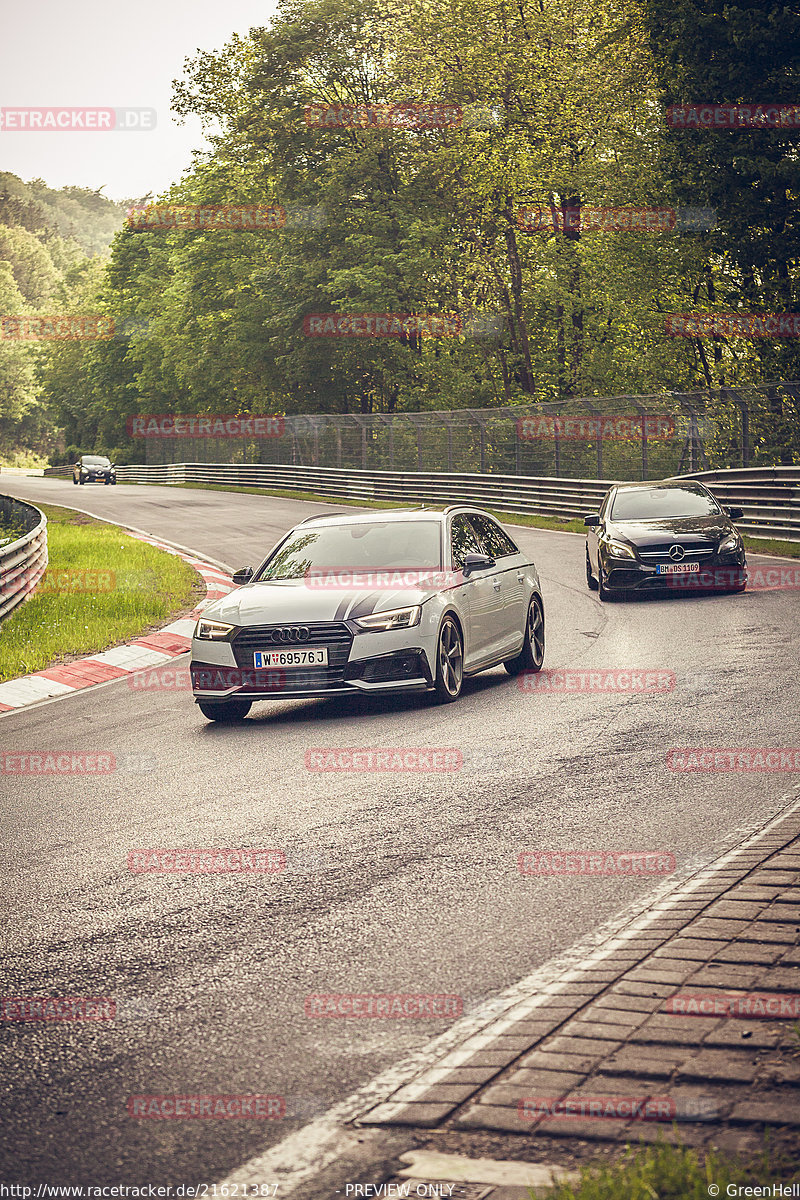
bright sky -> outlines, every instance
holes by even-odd
[[[198,119],[192,118],[179,126],[169,109],[173,80],[183,75],[184,60],[197,52],[219,50],[234,33],[246,34],[250,27],[268,25],[276,0],[129,0],[121,5],[95,0],[36,0],[4,6],[0,51],[0,108],[88,107],[156,109],[156,130],[146,132],[92,131],[34,132],[0,129],[0,171],[10,171],[25,180],[40,177],[51,187],[74,185],[104,189],[104,194],[115,200],[164,191],[191,163],[191,151],[204,145]]]

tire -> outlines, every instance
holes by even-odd
[[[198,701],[198,706],[201,712],[208,720],[223,723],[233,723],[244,719],[251,709],[252,701],[244,700],[237,700],[223,703],[218,703],[203,701]]]
[[[586,552],[586,580],[589,590],[594,591],[598,591],[598,582],[592,574],[590,560],[587,547]]]
[[[448,615],[444,619],[439,631],[436,659],[436,674],[434,686],[436,700],[440,703],[449,703],[458,699],[461,693],[463,682],[463,639],[460,628],[453,617]]]
[[[108,479],[107,478],[104,482],[104,485],[107,486],[112,482]]]
[[[512,676],[525,672],[536,673],[542,669],[545,652],[545,630],[544,613],[541,600],[538,596],[533,596],[529,604],[522,652],[518,656],[504,662],[505,669]]]
[[[117,480],[116,479],[112,479],[111,482],[112,486],[114,486],[117,484]]]
[[[80,478],[79,481],[80,485],[84,485],[86,481],[82,478]]]
[[[617,590],[610,589],[604,584],[602,567],[598,562],[598,590],[600,600],[604,602],[613,602],[627,598],[627,593],[621,589]]]

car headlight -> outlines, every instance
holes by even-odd
[[[628,545],[617,540],[610,539],[607,543],[607,548],[614,557],[635,559],[635,554],[633,549]]]
[[[725,553],[738,551],[742,545],[740,537],[737,533],[732,533],[722,540],[718,548],[718,553]]]
[[[388,631],[413,627],[419,623],[421,614],[421,607],[418,605],[405,608],[387,611],[359,618],[354,618],[354,622],[358,628],[364,631]]]
[[[195,631],[195,637],[202,640],[224,640],[228,638],[234,627],[233,625],[201,619],[197,623]]]

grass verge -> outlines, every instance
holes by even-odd
[[[206,594],[201,579],[184,560],[129,536],[124,530],[64,508],[41,504],[39,508],[47,515],[49,567],[35,594],[4,620],[0,637],[0,681],[11,679],[111,647],[164,624],[182,612],[189,610]]]
[[[701,1156],[696,1151],[680,1146],[659,1143],[646,1147],[629,1147],[622,1158],[612,1164],[583,1168],[580,1184],[561,1183],[548,1193],[550,1200],[706,1200],[714,1196],[773,1195],[770,1185],[782,1183],[788,1196],[793,1194],[787,1185],[800,1182],[800,1169],[788,1154],[773,1153],[766,1142],[762,1153],[744,1160],[709,1149]],[[754,1185],[762,1185],[763,1191],[755,1190]]]
[[[170,484],[174,487],[225,492],[233,492],[265,496],[270,495],[288,499],[323,502],[332,504],[359,507],[365,507],[363,501],[318,494],[303,491],[194,483]],[[561,532],[586,533],[582,519],[561,520],[543,515],[521,514],[486,508],[486,510],[505,523]],[[800,543],[793,543],[780,540],[755,538],[742,534],[746,547],[754,553],[800,559]],[[387,509],[398,508],[398,502],[372,501],[369,508]]]

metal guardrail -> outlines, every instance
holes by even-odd
[[[0,621],[6,618],[34,589],[44,573],[48,562],[47,535],[46,531],[47,519],[37,507],[4,495],[0,499],[0,510],[5,522],[19,524],[28,529],[22,536],[6,546],[0,546]]]
[[[122,482],[161,484],[196,483],[310,491],[323,496],[363,501],[367,505],[375,501],[397,501],[409,503],[471,502],[503,512],[541,514],[564,520],[578,518],[597,507],[613,481],[512,475],[366,471],[282,465],[236,465],[201,463],[175,463],[117,467],[117,478]],[[753,536],[800,542],[800,466],[725,470],[695,473],[679,478],[695,478],[705,483],[722,504],[743,507],[742,527]],[[46,468],[46,475],[72,475],[69,467]]]
[[[744,515],[739,524],[752,536],[800,542],[800,466],[745,468],[694,473],[686,477],[697,479],[704,483],[720,502],[726,506],[735,505],[742,508]]]

